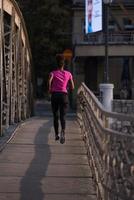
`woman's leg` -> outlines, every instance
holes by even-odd
[[[60,108],[60,118],[61,126],[62,130],[65,130],[66,126],[66,115],[68,104],[68,98],[67,94],[63,94],[61,97]]]
[[[63,143],[65,142],[65,135],[66,121],[66,115],[68,103],[68,99],[67,94],[63,94],[61,97],[60,110],[60,115],[61,129],[62,127],[61,133],[61,137],[60,142]]]
[[[52,110],[53,114],[53,121],[55,133],[56,138],[57,137],[59,133],[59,125],[58,118],[59,120],[58,111],[59,107],[58,100],[56,94],[52,94],[51,101]]]

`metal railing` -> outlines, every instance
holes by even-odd
[[[28,37],[24,21],[22,15],[21,11],[20,11],[18,6],[14,0],[1,0],[0,3],[0,135],[2,136],[4,132],[9,126],[11,124],[17,123],[22,120],[25,119],[31,115],[32,103],[32,98],[33,94],[32,89],[33,88],[32,83],[32,75],[31,54]]]
[[[103,45],[105,42],[105,37],[104,33],[101,32],[99,33],[86,34],[75,33],[73,35],[73,42],[78,45],[79,44],[97,45]],[[109,32],[108,39],[109,44],[125,44],[123,45],[128,44],[133,44],[134,46],[134,31],[130,31],[132,32],[116,32],[118,33],[113,32]]]
[[[94,179],[96,184],[97,198],[99,200],[134,200],[134,117],[132,116],[110,112],[107,112],[99,101],[89,89],[88,89],[83,82],[78,91],[77,116],[88,152],[89,163],[91,167]],[[120,132],[109,127],[109,121],[111,125],[113,121],[120,121],[122,124],[129,121],[133,129],[130,133],[124,133],[120,128]]]

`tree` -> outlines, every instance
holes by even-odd
[[[49,71],[55,66],[55,54],[61,52],[59,53],[63,52],[63,50],[67,48],[71,48],[71,8],[72,2],[71,0],[65,1],[67,0],[17,0],[17,2],[18,2],[24,17],[26,24],[30,40],[31,47],[33,58],[34,68],[36,76],[35,78],[37,78],[37,76],[43,76],[45,81],[46,82]]]

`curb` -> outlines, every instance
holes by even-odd
[[[3,135],[4,136],[0,137],[0,152],[3,151],[3,150],[9,142],[13,137],[15,134],[15,133],[18,129],[20,125],[18,124],[14,124],[16,125],[10,125],[8,129],[5,130]]]
[[[3,150],[10,141],[12,140],[16,133],[19,128],[21,128],[21,126],[23,126],[26,122],[30,121],[28,120],[32,118],[33,117],[29,118],[24,121],[19,122],[18,124],[10,125],[8,129],[7,127],[6,131],[5,129],[3,135],[4,136],[0,137],[0,152],[4,151]]]

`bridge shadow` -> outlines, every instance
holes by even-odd
[[[50,133],[52,125],[51,119],[47,120],[47,118],[43,118],[45,122],[39,129],[36,135],[34,142],[35,148],[34,147],[35,152],[34,153],[34,157],[27,170],[24,176],[21,181],[21,186],[20,190],[21,194],[20,200],[43,200],[45,199],[45,195],[43,191],[43,185],[42,183],[43,179],[46,175],[46,173],[51,156],[51,152],[48,143],[48,137]]]

